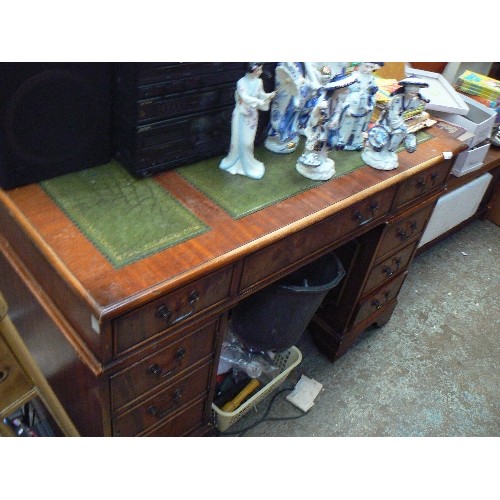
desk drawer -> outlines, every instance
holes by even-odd
[[[408,203],[413,201],[427,193],[443,185],[447,179],[452,166],[452,160],[445,160],[429,169],[419,174],[413,176],[400,184],[397,191],[394,201],[394,210]]]
[[[135,364],[118,373],[112,377],[110,382],[111,390],[112,410],[116,411],[126,404],[154,389],[168,384],[173,379],[190,367],[211,355],[214,351],[217,327],[218,322],[216,321],[189,335],[183,337]]]
[[[184,410],[174,418],[154,427],[140,436],[155,437],[177,437],[184,436],[197,427],[203,422],[206,405],[206,399],[199,400]]]
[[[209,363],[204,366],[171,385],[169,387],[130,410],[121,416],[113,420],[113,434],[116,436],[134,436],[154,426],[160,422],[167,421],[170,416],[195,399],[208,391],[212,363]]]
[[[403,283],[407,273],[404,272],[367,297],[360,304],[353,325],[355,325],[367,318],[374,313],[375,313],[387,303],[396,297]]]
[[[12,405],[21,400],[34,387],[21,368],[13,354],[0,336],[0,412],[4,411]]]
[[[388,214],[393,199],[394,189],[391,188],[368,199],[358,203],[300,232],[271,245],[246,258],[240,285],[240,292],[244,291],[257,283],[264,278],[280,272],[285,271],[331,245],[334,242]]]
[[[405,216],[398,220],[389,224],[385,229],[377,253],[377,260],[382,258],[390,252],[419,238],[423,231],[427,222],[431,215],[434,207],[434,203],[430,203],[419,210],[415,212]]]
[[[387,258],[379,264],[372,268],[367,279],[364,289],[365,292],[368,292],[392,277],[404,269],[408,264],[418,242],[416,240],[415,242],[404,248]]]
[[[173,292],[113,321],[114,345],[114,353],[118,354],[173,327],[184,323],[189,319],[197,316],[208,308],[229,296],[232,273],[232,268],[228,267]]]

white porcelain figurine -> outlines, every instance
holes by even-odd
[[[333,148],[331,141],[331,132],[336,125],[335,121],[338,116],[338,112],[348,91],[347,87],[356,82],[356,77],[352,75],[346,76],[341,74],[335,77],[323,87],[325,92],[320,98],[310,115],[306,129],[306,140],[303,154],[297,159],[296,169],[301,175],[314,180],[329,180],[335,173],[335,162],[327,155]]]
[[[405,150],[412,153],[416,150],[416,138],[414,134],[409,133],[404,122],[404,114],[416,109],[429,102],[419,92],[421,88],[428,87],[428,83],[415,77],[408,77],[398,82],[400,86],[392,95],[387,106],[383,111],[375,124],[368,133],[368,139],[362,154],[362,159],[367,165],[380,170],[391,170],[398,167],[398,157],[395,151],[404,142]]]
[[[292,153],[296,149],[300,139],[298,131],[298,120],[299,114],[304,104],[304,97],[308,95],[308,90],[304,88],[306,84],[304,63],[298,62],[279,62],[275,71],[275,79],[276,85],[275,89],[276,95],[271,104],[270,125],[268,133],[264,143],[265,147],[273,152],[285,154]]]
[[[336,131],[335,144],[335,149],[361,151],[363,146],[375,105],[375,95],[378,89],[373,73],[385,64],[382,62],[361,62],[353,73],[357,79],[357,83],[349,87],[350,91],[344,102],[339,119]]]
[[[254,144],[258,121],[258,110],[267,111],[276,92],[264,93],[263,83],[260,77],[263,69],[263,63],[249,63],[247,73],[237,83],[237,88],[235,92],[235,107],[232,115],[231,130],[231,140],[229,154],[220,163],[219,168],[233,174],[238,174],[255,179],[261,179],[265,172],[265,165],[254,157]]]

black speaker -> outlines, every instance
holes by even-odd
[[[113,67],[111,63],[0,63],[0,187],[11,188],[109,162],[111,156],[111,96]]]

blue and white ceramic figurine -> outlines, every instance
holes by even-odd
[[[324,62],[304,62],[305,76],[305,84],[302,91],[304,102],[298,118],[298,130],[301,135],[305,136],[309,118],[313,109],[324,93],[324,87],[336,74],[344,74],[346,63],[334,63],[334,68],[340,68],[340,70],[335,72],[332,69],[332,63]]]
[[[397,82],[400,86],[392,95],[387,106],[383,111],[375,124],[368,133],[368,139],[361,156],[364,162],[375,169],[384,170],[391,170],[398,167],[398,157],[395,151],[404,141],[404,147],[410,154],[416,150],[416,138],[414,134],[408,133],[404,120],[404,114],[416,109],[430,102],[419,93],[420,89],[428,87],[428,83],[415,77],[409,77]]]
[[[261,179],[265,172],[265,165],[254,157],[254,144],[258,121],[258,110],[268,110],[275,93],[264,93],[263,83],[260,77],[263,69],[262,63],[249,63],[247,73],[237,83],[237,88],[235,92],[235,107],[232,115],[231,130],[231,140],[229,154],[220,163],[219,168],[233,174],[238,174],[255,179]]]
[[[362,151],[368,128],[376,102],[375,95],[378,89],[373,73],[385,64],[382,62],[361,62],[353,73],[359,81],[350,87],[350,91],[344,102],[338,118],[338,124],[335,134],[335,149],[342,150],[349,150]]]
[[[270,123],[269,131],[264,143],[265,147],[272,152],[285,154],[292,153],[296,149],[300,139],[298,131],[298,120],[299,114],[304,105],[305,99],[309,95],[309,90],[306,84],[304,63],[298,62],[279,62],[275,71],[276,88],[275,89],[276,95],[271,104]]]
[[[338,113],[338,109],[342,104],[344,98],[348,91],[348,87],[357,81],[355,76],[338,75],[323,87],[324,93],[319,100],[311,113],[306,130],[306,140],[303,154],[298,159],[296,165],[296,170],[305,177],[315,180],[329,180],[335,173],[335,164],[333,160],[328,157],[328,153],[333,149],[331,142],[331,134],[332,128],[336,125],[330,120],[334,120]]]

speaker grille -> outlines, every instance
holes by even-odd
[[[2,96],[1,111],[1,129],[3,152],[0,158],[0,184],[5,188],[41,180],[107,162],[111,155],[110,123],[111,101],[110,97],[111,77],[110,65],[99,63],[63,64],[58,67],[41,68],[33,64],[33,74],[26,74],[26,64],[7,65],[11,71],[10,91]],[[22,66],[21,71],[15,72],[16,66]]]

